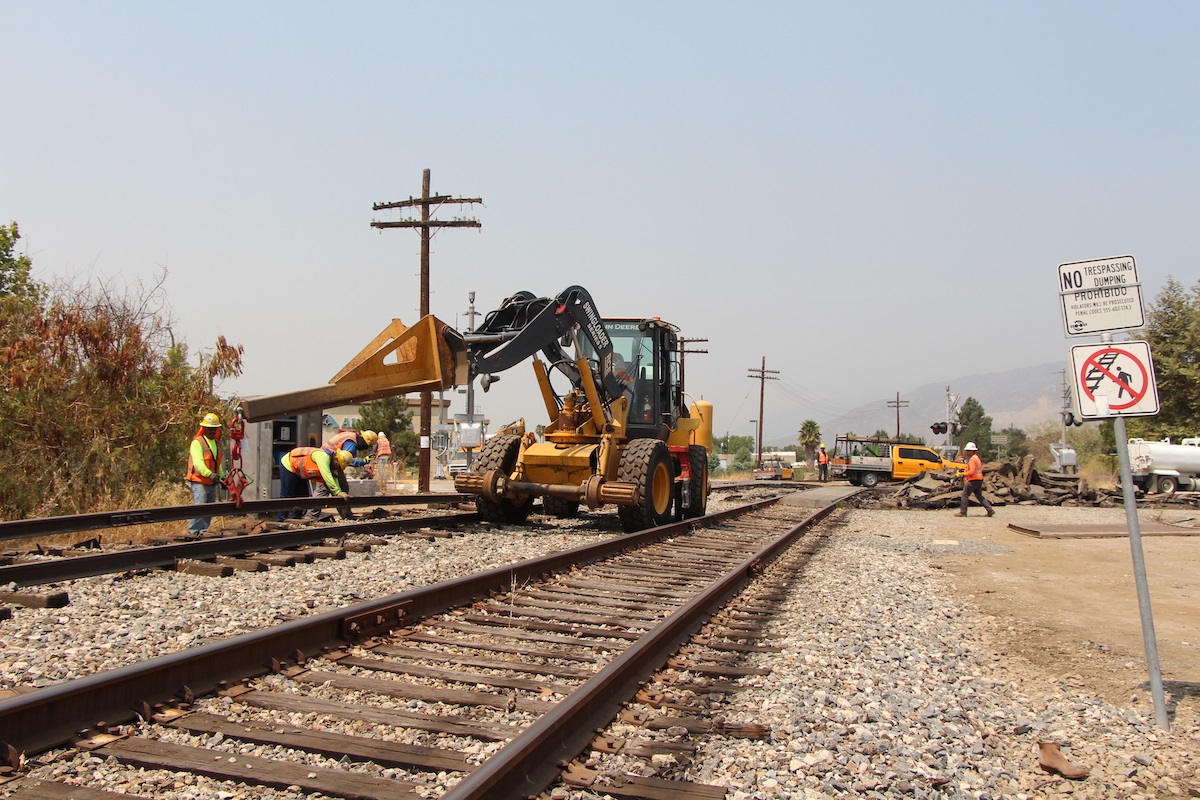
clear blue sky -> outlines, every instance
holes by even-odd
[[[246,347],[245,375],[220,387],[224,392],[271,393],[323,384],[393,317],[416,321],[419,237],[411,230],[373,231],[371,203],[419,195],[422,169],[431,168],[435,192],[484,199],[471,213],[483,228],[445,230],[434,239],[432,311],[463,326],[469,290],[486,311],[519,289],[551,295],[576,282],[591,290],[603,315],[659,315],[709,343],[687,362],[689,389],[716,403],[716,431],[749,434],[758,412],[758,383],[747,376],[762,361],[781,378],[766,387],[767,440],[790,437],[801,423],[948,378],[1067,359],[1056,285],[1058,263],[1133,253],[1150,300],[1170,274],[1192,285],[1200,272],[1200,128],[1198,114],[1200,4],[1192,2],[530,3],[100,3],[3,1],[5,102],[0,117],[0,220],[18,222],[38,277],[150,282],[163,267],[176,333],[199,349],[220,334]],[[517,367],[480,400],[495,422],[540,417],[531,373]]]

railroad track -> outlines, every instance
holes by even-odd
[[[70,742],[102,763],[118,762],[132,768],[189,772],[210,779],[322,792],[343,797],[416,797],[430,774],[448,773],[457,784],[443,796],[453,800],[534,796],[559,779],[580,787],[598,780],[585,767],[573,763],[563,779],[559,765],[570,763],[663,665],[701,675],[732,674],[728,656],[760,646],[744,641],[769,610],[769,599],[724,615],[722,633],[711,622],[716,611],[786,551],[825,512],[780,505],[772,500],[426,587],[0,701],[0,769],[20,776],[35,761],[68,757],[39,755]],[[642,779],[614,797],[719,797],[724,790]],[[27,778],[13,781],[9,796],[18,798],[114,796]],[[246,754],[247,748],[278,747],[304,763]],[[606,738],[600,747],[661,752],[662,747]],[[125,792],[153,796],[137,779],[125,777]],[[675,654],[696,633],[703,632],[690,653]],[[709,680],[706,693],[720,689]]]
[[[113,573],[166,567],[212,575],[229,574],[238,569],[263,570],[273,567],[291,566],[299,560],[344,556],[331,551],[344,550],[349,537],[380,537],[432,528],[445,531],[479,520],[475,512],[457,512],[450,514],[376,520],[304,527],[279,531],[207,538],[195,541],[130,548],[57,558],[29,560],[0,567],[0,586],[29,587]],[[330,540],[336,543],[321,553],[319,547]]]

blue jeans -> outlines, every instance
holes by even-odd
[[[193,481],[190,482],[193,496],[193,503],[198,505],[217,502],[217,484],[208,485]],[[187,529],[189,534],[202,534],[207,531],[212,517],[197,517],[189,520]]]

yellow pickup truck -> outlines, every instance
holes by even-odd
[[[924,471],[933,470],[953,469],[961,476],[966,469],[962,462],[946,460],[937,452],[928,446],[881,438],[840,435],[836,437],[831,462],[831,472],[834,476],[846,478],[852,485],[872,487],[882,480],[906,480]]]

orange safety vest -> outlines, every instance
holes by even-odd
[[[320,466],[313,457],[314,453],[322,449],[314,447],[299,447],[291,450],[288,454],[292,472],[301,478],[309,480],[324,480]]]
[[[347,441],[355,441],[357,446],[358,433],[352,430],[340,432],[334,435],[322,448],[332,455],[336,454],[337,450]]]
[[[392,454],[392,450],[389,440],[381,432],[378,436],[376,443],[376,456],[389,456]]]
[[[982,464],[981,460],[977,454],[974,454],[969,458],[964,477],[964,481],[983,480],[983,475]]]
[[[818,465],[823,465],[828,464],[829,460],[829,456],[827,452],[822,450],[817,453],[817,461]]]
[[[200,440],[204,464],[210,473],[217,471],[216,455],[213,449],[209,447],[207,439],[204,435],[204,429],[200,428],[197,432],[192,441]],[[186,481],[196,482],[206,485],[212,485],[216,482],[216,478],[203,476],[196,468],[193,462],[190,442],[189,447]],[[214,448],[217,441],[214,439]]]

